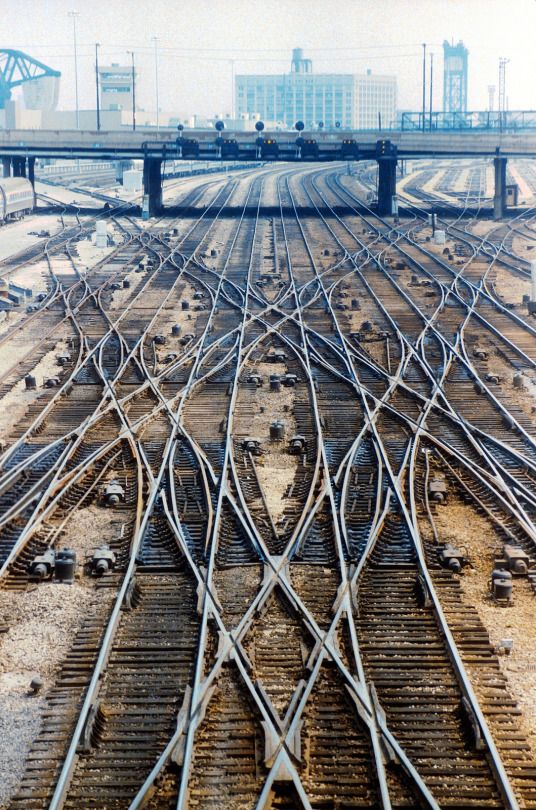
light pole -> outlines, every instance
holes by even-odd
[[[429,101],[429,126],[430,132],[432,129],[432,118],[433,96],[433,51],[430,54],[430,78]]]
[[[426,97],[426,43],[422,43],[423,51],[423,56],[422,79],[422,126],[423,132],[425,129],[425,119]]]
[[[97,127],[97,131],[100,131],[101,126],[100,119],[100,111],[99,88],[99,74],[98,51],[100,44],[96,42],[95,47],[95,67],[96,89],[96,107]]]
[[[136,128],[136,116],[135,112],[136,108],[135,83],[135,70],[134,51],[127,51],[131,55],[132,65],[132,128],[134,132]]]
[[[501,132],[506,119],[506,75],[506,66],[510,60],[502,57],[499,60],[499,120]]]
[[[231,118],[234,120],[236,116],[235,107],[235,60],[231,58],[230,62],[231,66],[231,80],[232,84],[231,105]]]
[[[73,19],[73,31],[74,53],[75,82],[75,93],[76,115],[76,128],[79,129],[79,109],[78,86],[77,50],[77,19],[79,15],[79,11],[69,11],[67,15]]]
[[[156,103],[156,120],[157,132],[159,129],[159,94],[158,71],[158,54],[157,45],[159,37],[155,35],[151,38],[154,43],[155,74]]]

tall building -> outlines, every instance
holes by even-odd
[[[113,62],[111,66],[99,66],[99,79],[100,105],[102,110],[132,111],[134,83],[133,80],[137,82],[137,70],[133,75],[132,66],[122,66]]]
[[[247,115],[258,115],[263,121],[291,127],[300,119],[308,128],[322,122],[327,127],[333,127],[339,122],[342,128],[363,129],[377,129],[380,118],[383,127],[394,125],[396,118],[397,83],[395,76],[372,75],[371,70],[365,75],[341,74],[313,74],[311,60],[303,58],[301,49],[294,49],[290,73],[278,75],[237,75],[235,81],[238,116]]]
[[[443,112],[467,112],[468,61],[468,50],[461,41],[455,46],[450,44],[445,40],[443,44],[444,56]]]

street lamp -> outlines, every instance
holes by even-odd
[[[99,74],[98,51],[100,44],[96,42],[95,47],[95,68],[96,90],[96,109],[97,127],[97,131],[100,131],[101,126],[100,119],[100,111],[99,88]]]
[[[433,96],[433,57],[434,55],[432,51],[430,54],[430,78],[429,101],[429,126],[430,132],[432,129],[432,118]]]
[[[157,132],[159,129],[159,94],[158,71],[158,56],[157,45],[159,37],[155,35],[151,38],[154,43],[155,74],[156,103],[156,120]]]
[[[234,121],[236,117],[235,106],[235,59],[230,59],[231,71],[231,117]]]
[[[79,11],[69,11],[67,15],[73,19],[73,31],[74,53],[75,82],[75,93],[76,115],[76,128],[79,129],[79,109],[78,86],[77,50],[77,19],[79,15]]]
[[[126,51],[131,55],[132,65],[132,128],[134,132],[136,128],[136,116],[135,112],[136,108],[135,83],[135,72],[134,51]]]
[[[426,97],[426,43],[422,43],[423,51],[423,57],[422,80],[422,128],[424,133],[425,127],[425,119]]]

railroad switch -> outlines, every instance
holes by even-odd
[[[49,388],[57,387],[60,385],[60,381],[58,377],[50,377],[48,378],[44,378],[43,382],[43,386]]]
[[[289,453],[295,455],[299,455],[306,450],[307,443],[306,438],[301,435],[295,435],[290,439],[289,448]]]
[[[167,364],[171,363],[172,362],[177,359],[178,356],[177,353],[173,352],[169,353],[163,358],[162,363]]]
[[[280,363],[284,362],[287,358],[286,353],[282,350],[276,350],[267,354],[267,360],[269,362],[276,363]]]
[[[499,384],[501,378],[497,374],[493,373],[487,373],[485,376],[485,381],[488,382],[495,384]]]
[[[513,639],[504,638],[506,639],[501,639],[495,650],[497,654],[502,656],[506,655],[510,655],[513,649],[514,644]]]
[[[277,420],[272,422],[270,426],[270,441],[280,441],[284,439],[285,433],[285,424],[282,420]]]
[[[106,485],[103,494],[104,501],[106,506],[115,506],[125,500],[125,492],[123,488],[115,478]]]
[[[56,357],[56,361],[58,365],[63,366],[67,365],[70,361],[71,357],[70,353],[66,352]]]
[[[281,377],[281,382],[283,386],[290,387],[294,387],[298,381],[298,377],[296,374],[288,373]]]
[[[195,337],[193,333],[185,333],[182,338],[181,337],[180,343],[184,345],[190,342]]]
[[[198,290],[199,291],[195,291],[193,295],[194,300],[200,300],[204,298],[204,294],[202,291]]]
[[[503,548],[503,559],[495,559],[495,565],[497,569],[504,567],[514,576],[527,576],[531,561],[528,555],[521,547],[505,544]]]
[[[447,486],[445,480],[440,478],[433,478],[430,482],[428,488],[429,496],[437,503],[442,503],[446,500],[448,492]]]
[[[442,566],[447,568],[457,574],[467,562],[464,556],[460,551],[450,544],[447,544],[445,547],[439,550],[439,557]]]
[[[165,345],[166,343],[166,338],[163,334],[158,334],[153,337],[153,343],[157,345]]]
[[[512,591],[513,589],[512,576],[511,572],[503,569],[494,569],[491,576],[490,590],[494,599],[499,602],[505,604],[510,604],[512,601]]]
[[[256,387],[262,387],[263,383],[263,380],[260,374],[251,374],[246,378],[246,382],[251,384],[255,384]]]
[[[70,584],[74,581],[76,568],[76,553],[73,549],[64,548],[56,554],[54,575],[56,580],[65,583]]]
[[[116,560],[116,556],[109,546],[105,544],[95,550],[89,561],[89,568],[91,573],[95,576],[99,577],[104,575],[111,571],[115,566]]]
[[[475,348],[473,353],[476,358],[482,360],[488,360],[489,355],[487,351],[483,349],[479,348]]]
[[[53,549],[47,549],[43,554],[35,556],[29,566],[29,576],[31,579],[40,580],[50,579],[54,573],[55,563],[55,553]]]
[[[258,456],[262,454],[261,440],[257,438],[253,437],[246,437],[242,443],[242,448],[246,451],[254,455]]]

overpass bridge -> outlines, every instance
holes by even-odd
[[[441,158],[493,158],[495,166],[494,213],[497,219],[504,215],[506,207],[506,164],[509,157],[536,158],[536,130],[499,131],[495,130],[427,131],[352,131],[348,130],[320,131],[264,131],[262,124],[256,132],[213,130],[177,130],[96,131],[8,130],[0,131],[0,153],[4,175],[27,176],[33,181],[35,158],[109,160],[117,161],[144,160],[144,209],[147,216],[156,213],[162,208],[161,166],[164,160],[259,161],[309,162],[377,160],[379,166],[378,209],[382,215],[392,214],[396,191],[396,168],[398,159]]]

